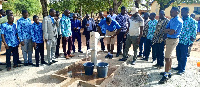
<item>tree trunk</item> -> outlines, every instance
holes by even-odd
[[[113,2],[113,9],[114,13],[116,13],[117,15],[118,11],[118,7],[121,5],[122,1],[122,0],[119,1],[115,0]]]
[[[40,0],[42,6],[42,10],[43,12],[42,13],[43,17],[48,16],[47,5],[47,0]]]

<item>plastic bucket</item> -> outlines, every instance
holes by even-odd
[[[93,73],[94,65],[95,64],[91,62],[87,62],[83,64],[85,72],[85,75],[92,75]]]
[[[97,70],[98,76],[99,78],[103,78],[107,77],[108,68],[109,64],[104,62],[101,62],[97,64]]]

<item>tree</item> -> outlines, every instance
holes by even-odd
[[[41,6],[39,2],[39,0],[8,0],[8,1],[3,3],[3,9],[6,10],[12,10],[16,15],[21,13],[22,10],[27,10],[28,11],[30,15],[36,15],[40,14],[42,10],[41,11]]]
[[[165,10],[167,8],[173,3],[173,6],[177,6],[178,4],[185,3],[189,4],[196,3],[200,3],[200,0],[154,0],[157,1],[157,2],[160,6],[160,10]]]
[[[40,0],[42,7],[42,13],[43,17],[47,16],[48,15],[47,6],[47,0]]]

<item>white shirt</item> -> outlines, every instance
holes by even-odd
[[[130,36],[139,36],[140,34],[140,26],[144,26],[144,20],[142,21],[134,20],[130,18],[129,21],[130,22],[129,33]]]
[[[110,13],[107,17],[109,17],[113,20],[116,20],[117,15],[115,14],[114,13],[111,17]]]

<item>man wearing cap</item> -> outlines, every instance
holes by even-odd
[[[135,62],[137,58],[137,50],[140,42],[141,36],[142,38],[142,33],[144,24],[144,20],[143,19],[138,13],[138,9],[136,8],[134,9],[133,9],[131,13],[132,15],[130,19],[129,20],[129,25],[127,30],[125,34],[123,35],[125,36],[127,35],[126,45],[124,50],[123,57],[122,59],[119,59],[119,61],[123,61],[127,60],[128,57],[127,56],[129,49],[132,43],[133,45],[133,49],[134,53],[133,60],[131,64],[134,65],[135,65]]]
[[[125,47],[125,43],[126,39],[124,36],[125,32],[127,31],[129,20],[129,15],[126,14],[126,8],[127,7],[123,6],[121,8],[121,13],[116,17],[116,21],[120,24],[121,28],[122,28],[121,31],[117,36],[117,52],[116,57],[118,57],[122,52],[121,53],[122,49],[122,44],[123,46],[123,51]],[[124,46],[123,44],[124,42]]]

